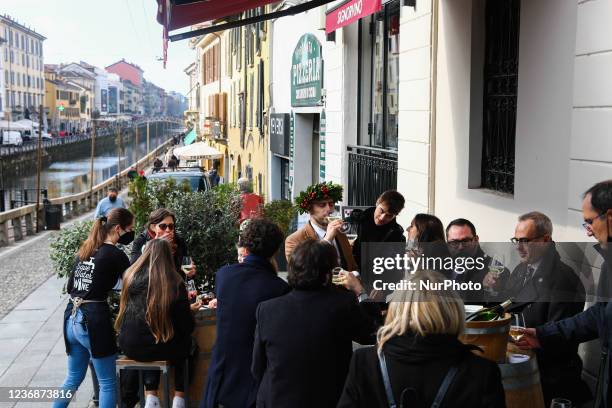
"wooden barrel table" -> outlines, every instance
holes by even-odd
[[[506,408],[545,408],[543,395],[540,382],[540,375],[536,357],[532,357],[524,362],[510,364],[506,363],[499,364],[505,394]]]
[[[199,348],[199,353],[194,371],[193,377],[190,382],[189,405],[193,407],[198,407],[199,403],[203,396],[205,384],[212,354],[212,349],[216,340],[216,309],[202,309],[195,315],[196,325],[193,335]]]
[[[497,363],[504,363],[506,360],[506,355],[510,325],[511,315],[506,313],[504,319],[489,321],[476,321],[466,322],[464,334],[459,337],[460,341],[465,344],[469,344],[477,346],[481,348],[483,352],[475,350],[474,353]]]

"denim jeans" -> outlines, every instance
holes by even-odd
[[[95,372],[98,378],[100,390],[99,405],[100,408],[114,408],[116,405],[116,355],[112,355],[104,358],[92,358],[90,341],[82,312],[77,310],[76,315],[69,318],[66,322],[66,338],[69,345],[70,351],[68,355],[68,372],[62,388],[71,390],[73,396],[85,377],[87,370],[90,359],[93,364]],[[67,407],[70,401],[66,400],[56,400],[52,408],[62,408]]]

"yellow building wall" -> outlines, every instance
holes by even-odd
[[[239,94],[243,93],[247,112],[244,116],[246,122],[244,139],[241,143],[241,130],[239,126],[228,126],[228,146],[229,154],[233,156],[230,169],[231,181],[235,182],[240,176],[247,177],[247,167],[251,166],[252,170],[253,192],[265,196],[269,179],[268,168],[269,135],[267,131],[268,112],[270,103],[269,86],[269,60],[270,22],[264,22],[259,53],[253,50],[254,56],[252,65],[247,61],[246,54],[247,32],[251,32],[251,27],[242,27],[242,62],[240,70],[232,69],[233,90],[234,96],[228,95],[228,105],[233,105],[234,109],[238,109]],[[264,96],[261,108],[267,114],[263,116],[261,125],[257,126],[257,104],[260,91]],[[259,90],[259,79],[260,61],[263,61],[263,87]],[[231,107],[228,111],[228,116],[231,115]],[[242,112],[237,111],[238,119]],[[246,69],[246,81],[245,76],[244,69]],[[228,52],[227,47],[224,53]]]

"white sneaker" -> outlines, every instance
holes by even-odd
[[[185,401],[184,397],[174,396],[172,406],[172,408],[186,408]]]
[[[160,408],[161,406],[159,398],[156,396],[150,394],[146,396],[145,407],[146,408]]]

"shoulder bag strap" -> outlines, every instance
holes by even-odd
[[[377,351],[378,358],[383,380],[385,391],[390,408],[396,408],[397,406],[394,399],[393,395],[389,376],[385,359],[384,354],[381,349]]]
[[[435,399],[431,407],[434,408],[439,408],[445,396],[447,391],[455,376],[458,370],[458,366],[452,366],[446,375],[439,389]]]

